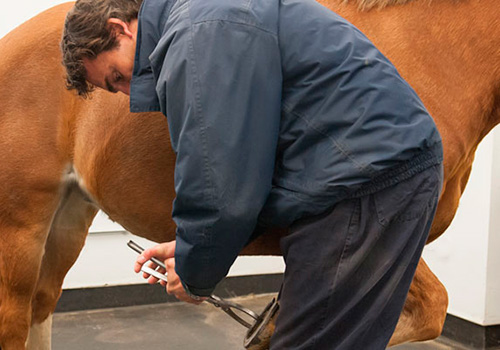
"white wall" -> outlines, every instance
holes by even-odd
[[[0,38],[25,21],[36,15],[44,10],[61,3],[68,2],[67,0],[19,0],[15,1],[3,0],[0,6]]]
[[[487,274],[485,310],[485,314],[483,323],[489,325],[496,324],[500,324],[500,130],[498,127],[494,135],[492,161],[491,201],[489,214],[490,216],[489,241],[487,253]]]

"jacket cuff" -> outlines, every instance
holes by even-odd
[[[203,289],[194,287],[187,285],[181,278],[181,282],[187,294],[192,298],[196,300],[200,298],[201,297],[207,297],[211,296],[213,291],[214,291],[215,287],[211,288]]]

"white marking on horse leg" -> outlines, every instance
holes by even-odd
[[[27,342],[26,343],[26,350],[51,350],[51,341],[52,319],[53,314],[50,314],[45,321],[39,324],[35,324],[31,326]]]
[[[90,202],[97,206],[97,203],[87,189],[84,180],[80,175],[73,165],[68,165],[63,175],[62,180],[66,187],[70,187],[76,185],[81,191],[86,201]]]

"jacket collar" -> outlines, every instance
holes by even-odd
[[[171,9],[176,0],[143,0],[138,17],[138,26],[136,47],[133,71],[130,90],[130,112],[137,112],[160,111],[160,106],[156,91],[156,83],[152,72],[151,63],[149,58],[161,37],[163,30]]]

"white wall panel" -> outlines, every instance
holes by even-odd
[[[487,254],[487,275],[486,298],[484,324],[489,325],[500,324],[500,131],[498,128],[494,135],[492,162],[491,195],[489,239]]]
[[[68,2],[64,0],[27,0],[7,1],[1,1],[0,10],[0,38],[19,25],[29,19],[33,17],[44,10],[61,3]]]

